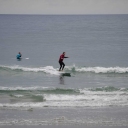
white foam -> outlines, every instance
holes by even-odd
[[[30,67],[22,67],[18,65],[12,66],[4,66],[0,65],[0,67],[7,68],[13,70],[20,70],[28,72],[42,72],[54,75],[59,75],[59,71],[58,73],[57,69],[53,68],[53,66],[40,67],[36,68]]]
[[[19,87],[21,86],[17,87],[2,87],[1,85],[0,90],[6,91],[9,90],[15,91],[20,90],[25,90],[23,91],[28,90],[50,90],[55,88],[49,87],[51,88],[47,87],[41,87],[34,85],[31,87]]]
[[[74,71],[79,72],[86,72],[101,73],[128,73],[128,67],[78,67],[74,65],[72,66],[66,66],[65,69],[66,70]],[[23,67],[16,65],[12,66],[8,66],[0,65],[0,67],[7,68],[13,70],[20,70],[30,72],[42,72],[55,75],[60,75],[59,71],[58,73],[58,68],[54,68],[53,66],[37,67],[38,68],[34,67],[35,68],[31,67]]]
[[[128,68],[114,67],[107,67],[109,68],[101,67],[96,67],[92,68],[83,69],[86,71],[86,70],[91,72],[100,73],[124,73],[128,72]]]
[[[68,66],[70,67],[66,67],[66,69],[71,70],[73,70],[77,72],[87,72],[100,73],[128,73],[128,67],[82,67],[82,68],[75,66],[71,67],[73,66]]]
[[[24,97],[24,95],[15,95],[13,96],[19,98]]]
[[[25,108],[33,108],[50,107],[95,107],[112,106],[128,106],[128,92],[123,92],[115,91],[114,93],[112,92],[100,92],[102,91],[97,92],[89,91],[91,92],[88,91],[87,90],[85,94],[74,95],[64,94],[34,94],[38,96],[43,96],[45,100],[46,101],[40,102],[36,102],[14,103],[13,104],[9,103],[0,103],[0,108],[7,108],[11,109],[18,108],[16,109]],[[19,97],[22,95],[15,95]]]
[[[90,95],[122,95],[124,93],[123,89],[121,92],[121,89],[117,91],[104,91],[106,90],[100,91],[91,91],[88,89],[79,89],[79,90],[81,94]],[[126,93],[128,94],[128,92],[125,92]],[[125,89],[124,88],[124,90],[125,90]]]

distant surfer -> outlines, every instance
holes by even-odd
[[[60,55],[59,62],[60,66],[59,71],[63,70],[65,66],[64,61],[63,63],[64,58],[68,58],[70,57],[65,57],[65,52],[64,52]]]
[[[19,52],[16,57],[19,61],[20,60],[22,55],[20,52]]]

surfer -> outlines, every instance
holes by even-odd
[[[64,62],[63,61],[64,58],[68,58],[70,57],[65,57],[65,52],[64,52],[60,55],[59,62],[60,66],[59,71],[63,70],[65,66]]]
[[[19,61],[20,60],[22,55],[20,52],[19,52],[16,57]]]

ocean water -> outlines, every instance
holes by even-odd
[[[64,125],[67,124],[85,124],[90,126],[90,120],[92,124],[96,124],[106,126],[128,126],[127,114],[128,98],[128,19],[128,15],[0,15],[0,113],[4,115],[0,117],[0,125],[4,126],[13,125],[46,125],[59,123]],[[59,66],[58,60],[62,52],[66,52],[66,54],[69,58],[63,59],[66,65],[64,71],[71,74],[71,76],[63,76],[58,72]],[[112,115],[107,115],[101,116],[97,119],[97,114],[102,115],[110,111],[115,112],[115,116],[110,120],[109,120]],[[22,53],[22,59],[19,61],[15,58],[19,51]],[[92,116],[86,117],[86,110],[91,112]],[[117,110],[121,111],[122,117],[118,117],[118,114]],[[43,118],[38,115],[40,111],[44,113]],[[28,112],[27,116],[23,115],[24,111]],[[124,108],[126,116],[123,116],[124,112],[122,108]],[[37,114],[29,114],[29,111]],[[79,118],[77,118],[75,114],[77,112]],[[52,114],[47,113],[50,109]],[[56,111],[61,114],[56,115]],[[24,120],[26,119],[30,120],[27,122]],[[51,119],[52,115],[56,116]],[[70,117],[66,112],[70,113]],[[101,110],[105,111],[103,114]],[[15,114],[17,116],[11,117]],[[15,113],[16,109],[18,113]],[[118,121],[114,120],[118,118]]]

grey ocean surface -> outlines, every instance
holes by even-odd
[[[128,114],[127,110],[128,102],[128,27],[128,15],[0,15],[0,115],[0,125],[4,127],[17,126],[36,126],[40,127],[40,125],[57,127],[57,125],[73,127],[77,125],[83,127],[87,126],[90,127],[104,127],[108,126],[119,127],[128,127]],[[66,52],[66,56],[70,57],[64,60],[66,66],[64,71],[71,74],[71,76],[63,76],[58,72],[59,66],[58,60],[62,52]],[[21,61],[16,60],[16,56],[19,52],[23,53]],[[97,119],[97,114],[99,115]]]

